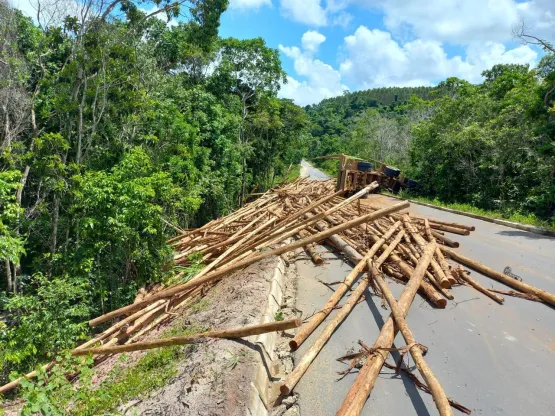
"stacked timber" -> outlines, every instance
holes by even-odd
[[[416,341],[405,320],[417,292],[437,309],[444,309],[449,301],[455,298],[451,290],[459,285],[465,285],[502,304],[504,299],[468,276],[465,266],[506,284],[519,292],[506,292],[522,297],[555,305],[555,295],[521,282],[470,259],[453,250],[460,245],[444,233],[466,236],[473,231],[475,227],[412,216],[405,211],[409,204],[405,202],[383,208],[361,200],[378,187],[376,182],[367,186],[348,198],[344,198],[343,191],[335,191],[335,182],[300,179],[260,194],[259,198],[224,217],[216,219],[199,228],[185,230],[167,223],[178,235],[167,241],[175,251],[174,263],[184,269],[201,260],[203,268],[192,277],[184,271],[175,274],[171,284],[165,287],[157,286],[138,295],[134,303],[105,314],[90,321],[90,326],[103,328],[96,336],[72,351],[73,356],[93,355],[98,363],[112,354],[198,342],[206,338],[235,338],[299,327],[300,323],[295,320],[230,330],[219,330],[166,340],[140,341],[146,333],[169,321],[203,296],[221,280],[269,256],[278,256],[303,247],[317,266],[324,263],[318,244],[326,244],[339,250],[355,267],[318,312],[305,321],[289,344],[293,351],[306,341],[312,343],[293,371],[279,383],[281,395],[290,394],[337,328],[349,315],[370,288],[391,308],[391,315],[381,329],[380,335],[370,348],[363,343],[361,352],[354,355],[353,360],[365,359],[358,376],[339,411],[338,415],[359,415],[391,350],[396,333],[400,331],[407,343],[404,351],[412,356],[424,380],[419,386],[432,394],[440,415],[452,415],[452,407],[469,413],[468,409],[448,399],[437,378],[424,360],[426,349]],[[399,299],[393,298],[385,276],[406,285]],[[346,294],[348,298],[331,320],[327,318]],[[326,328],[312,341],[311,334],[325,321]],[[0,388],[0,394],[17,386],[19,379]],[[47,371],[54,365],[50,362],[43,367]],[[32,372],[27,377],[35,377],[38,373]]]

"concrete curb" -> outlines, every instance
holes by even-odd
[[[261,361],[257,367],[254,379],[251,383],[251,389],[250,400],[246,414],[250,416],[268,416],[270,375],[267,372],[275,373],[274,364],[278,359],[275,349],[280,334],[273,332],[252,337],[251,341],[259,345],[263,356],[263,361],[270,362],[270,366]],[[281,309],[285,291],[285,263],[281,257],[277,257],[274,269],[274,273],[270,284],[270,288],[265,308],[260,323],[274,322],[275,318],[275,314]]]
[[[520,224],[514,222],[486,217],[466,212],[443,207],[408,199],[386,194],[386,196],[400,200],[404,200],[414,204],[420,205],[439,210],[476,219],[525,231],[541,235],[555,237],[555,231],[533,226]]]

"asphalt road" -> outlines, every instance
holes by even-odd
[[[429,347],[426,359],[449,396],[470,409],[473,415],[555,415],[555,309],[544,304],[506,296],[505,304],[501,306],[468,287],[458,287],[451,290],[455,298],[444,310],[435,309],[417,295],[407,319],[417,341]],[[555,238],[537,235],[413,204],[410,209],[415,214],[441,220],[476,225],[476,231],[469,236],[448,235],[461,243],[460,252],[501,272],[508,266],[525,282],[555,293]],[[357,375],[352,374],[337,382],[338,373],[347,367],[335,359],[359,348],[356,342],[361,339],[371,346],[389,313],[381,308],[381,300],[366,292],[366,299],[355,308],[320,353],[296,388],[303,416],[335,415]],[[417,390],[405,376],[397,376],[390,370],[384,369],[363,411],[363,415],[436,415],[437,411],[430,395]],[[329,283],[344,279],[352,268],[331,252],[325,252],[325,265],[316,267],[306,260],[297,260],[299,274],[297,308],[307,315],[319,310],[332,293],[319,279]],[[471,276],[486,286],[508,290],[505,286],[473,271]],[[325,327],[325,322],[295,354],[300,357]],[[302,170],[310,176],[322,177],[323,173],[305,163]],[[404,286],[389,281],[392,290],[398,298]],[[380,203],[399,202],[383,196],[370,196]],[[394,344],[402,347],[405,343],[399,334]]]

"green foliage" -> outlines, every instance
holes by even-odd
[[[1,293],[0,312],[5,323],[0,329],[0,382],[6,381],[9,371],[27,372],[56,353],[91,335],[82,322],[131,302],[138,288],[155,282],[174,283],[173,253],[165,241],[175,233],[162,219],[188,229],[234,210],[243,200],[246,190],[258,184],[263,190],[281,181],[290,165],[297,165],[308,147],[308,121],[305,111],[288,100],[277,99],[277,93],[285,78],[277,50],[268,47],[262,39],[219,39],[218,34],[221,14],[227,9],[228,0],[188,0],[178,5],[165,0],[154,3],[162,12],[154,16],[142,11],[139,2],[94,3],[88,13],[78,14],[39,26],[8,5],[0,3],[0,58],[10,69],[0,71],[0,107],[9,107],[11,124],[0,117],[1,144],[0,161],[0,259]],[[202,259],[193,258],[181,277],[184,282],[203,268]],[[155,16],[176,17],[186,7],[188,18],[171,27]],[[55,5],[45,5],[39,13],[50,13]]]
[[[329,161],[318,161],[317,157],[331,154],[344,153],[372,160],[381,160],[404,167],[408,161],[407,138],[410,134],[410,124],[414,116],[420,116],[420,111],[408,112],[407,104],[415,97],[424,102],[432,99],[438,92],[432,87],[402,88],[392,88],[381,88],[351,93],[347,92],[341,96],[323,100],[320,104],[307,107],[307,113],[312,123],[311,128],[312,137],[308,149],[308,155],[318,166],[333,172],[337,170]]]
[[[530,214],[547,220],[555,214],[555,153],[551,150],[555,142],[555,119],[545,104],[543,95],[545,78],[538,78],[536,72],[520,65],[498,65],[483,73],[487,80],[481,85],[475,86],[456,79],[449,79],[439,87],[449,91],[434,103],[434,114],[414,127],[411,148],[411,168],[408,175],[421,182],[424,194],[449,203],[467,203],[486,210],[500,211],[509,216],[518,213]]]
[[[16,192],[19,187],[20,172],[14,171],[8,171],[0,172],[0,260],[3,261],[7,260],[18,265],[20,256],[25,253],[23,242],[22,238],[18,236],[14,229],[16,228],[18,220],[22,212],[16,202]]]
[[[48,374],[40,369],[38,379],[21,382],[22,396],[26,401],[21,413],[27,415],[39,413],[45,415],[64,415],[87,416],[109,413],[116,410],[118,406],[133,399],[145,397],[151,392],[166,385],[177,373],[177,362],[186,354],[194,349],[194,345],[182,347],[178,346],[149,350],[135,363],[128,363],[128,356],[123,354],[107,376],[97,387],[91,383],[93,371],[91,367],[93,363],[91,358],[84,359],[68,355],[58,358],[56,364]],[[162,337],[189,335],[200,331],[197,327],[183,328],[178,326],[167,331]],[[66,374],[78,374],[77,382],[73,383],[67,380]]]
[[[20,383],[21,389],[21,396],[25,401],[19,415],[28,416],[39,413],[43,415],[65,415],[69,413],[74,414],[78,413],[84,402],[88,401],[93,391],[92,384],[92,378],[93,372],[92,368],[93,362],[92,358],[78,358],[68,354],[57,357],[55,366],[48,373],[42,368],[38,368],[38,377],[34,380],[23,379]],[[67,378],[67,374],[76,374],[79,380],[78,384],[71,383]]]
[[[67,276],[51,279],[37,273],[28,284],[24,294],[14,296],[4,300],[2,307],[10,316],[10,324],[0,332],[0,356],[2,357],[0,371],[4,378],[11,369],[24,368],[28,369],[36,366],[42,359],[52,359],[57,352],[73,347],[77,341],[85,339],[87,332],[87,327],[83,321],[89,316],[90,288],[88,283]]]
[[[274,319],[277,323],[278,321],[282,321],[284,320],[284,316],[283,311],[280,310],[276,312],[274,316]]]

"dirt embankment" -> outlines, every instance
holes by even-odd
[[[251,382],[260,360],[259,346],[247,340],[211,340],[196,345],[184,361],[179,364],[177,376],[170,384],[151,394],[149,398],[137,403],[131,403],[121,408],[128,415],[180,415],[231,416],[248,414],[247,409],[250,400]],[[185,325],[206,328],[230,329],[259,323],[266,305],[269,285],[274,273],[276,258],[269,258],[223,280],[215,287],[208,292],[206,296],[175,321],[182,320]]]

